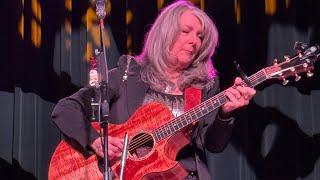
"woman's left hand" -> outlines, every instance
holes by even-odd
[[[234,86],[227,89],[225,93],[225,95],[229,100],[229,102],[228,102],[222,106],[221,111],[221,112],[223,116],[227,116],[232,111],[238,108],[249,104],[249,102],[256,93],[256,90],[252,88],[246,86],[242,86],[241,84],[243,80],[241,78],[237,77],[234,82]]]

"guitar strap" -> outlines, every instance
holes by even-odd
[[[185,89],[184,97],[185,103],[185,112],[200,104],[201,103],[201,99],[202,91],[198,89],[191,87]],[[198,179],[201,180],[210,180],[210,178],[209,174],[205,173],[201,165],[197,163],[201,161],[199,156],[196,152],[194,155],[196,163],[196,167],[198,172]],[[199,121],[197,120],[191,124],[181,130],[189,140],[192,135],[193,126]],[[202,126],[201,121],[199,127],[202,128],[203,124]]]
[[[201,95],[202,91],[193,87],[189,87],[185,89],[184,96],[184,110],[185,112],[196,106],[200,104],[201,100]],[[194,125],[197,121],[194,121],[194,122],[181,130],[188,138],[192,135],[192,129]]]

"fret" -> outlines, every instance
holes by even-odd
[[[259,84],[267,79],[266,78],[265,76],[260,76],[258,79],[258,83],[256,84]]]
[[[258,80],[257,75],[255,74],[250,77],[251,79],[253,78],[253,80],[251,80],[250,81],[253,86],[255,86],[257,84]],[[252,77],[252,78],[251,78],[251,77]]]
[[[210,105],[213,109],[211,110],[213,110],[220,106],[221,104],[219,100],[215,98],[215,100],[213,97],[212,99],[208,99],[212,102]]]
[[[255,79],[250,81],[252,82],[250,83],[254,84],[252,85],[255,86],[266,80],[267,78],[265,75],[263,70],[260,70],[260,71],[253,75],[248,78],[250,79]]]
[[[209,104],[207,108],[209,112],[213,111],[215,108],[214,104]]]
[[[174,121],[173,126],[176,132],[177,131],[179,130],[179,126],[178,128],[176,121],[175,123]]]
[[[252,85],[255,86],[259,81],[258,77],[259,78],[260,77],[255,74],[251,76],[252,78],[251,79],[253,80],[250,80]]]
[[[197,119],[196,115],[195,114],[195,109],[194,109],[186,114],[190,115],[187,117],[186,116],[186,121],[189,123],[187,125],[191,124],[193,121]]]
[[[168,134],[171,134],[175,131],[171,131],[171,129],[169,125],[167,128],[166,126],[166,132],[167,130]]]
[[[176,122],[174,121],[170,123],[170,126],[174,129],[172,130],[177,131],[176,126]]]
[[[162,139],[160,135],[160,131],[159,130],[155,132],[157,133],[155,133],[157,138],[157,141],[160,141]]]
[[[161,139],[163,139],[165,137],[162,132],[163,131],[159,131],[160,140]]]
[[[156,130],[152,133],[155,138],[156,141],[158,142],[160,139],[158,136],[157,132],[159,131]]]
[[[187,122],[191,123],[192,121],[192,120],[197,119],[197,117],[194,111],[192,111],[191,113],[190,111],[191,120],[189,121]]]
[[[213,105],[215,109],[221,105],[220,99],[217,97],[218,98],[214,98],[214,101],[212,98],[213,101],[212,105]],[[217,95],[218,96],[221,96],[221,93]],[[220,98],[221,98],[222,97],[220,97]]]
[[[207,114],[208,112],[207,108],[205,107],[201,107],[201,110],[202,114]]]
[[[158,128],[155,132],[155,136],[157,141],[159,141],[173,134],[184,127],[185,127],[193,122],[198,119],[218,108],[229,101],[227,97],[224,95],[225,91],[224,91],[208,99],[189,111],[174,119],[170,122]],[[260,83],[266,80],[267,78],[263,70],[262,70],[248,78],[252,85],[255,86]]]
[[[188,121],[189,121],[193,120],[188,118],[192,118],[190,114],[191,113],[187,113],[185,114],[184,115],[184,120],[182,120],[182,122],[183,126],[184,126],[188,125]]]
[[[220,101],[220,104],[224,104],[229,101],[228,100],[224,95],[221,99],[220,97],[219,103]]]
[[[203,116],[202,112],[200,111],[195,113],[196,117],[196,119],[198,119]]]
[[[182,125],[181,117],[180,119],[177,123],[177,124],[179,128],[180,129],[184,127],[183,123]]]
[[[185,119],[185,123],[187,123],[187,126],[191,120],[192,121],[193,118],[191,114],[192,112],[191,110],[190,112],[186,112],[185,114],[185,118],[183,119]]]
[[[170,128],[171,132],[175,132],[175,130],[173,126],[170,126]]]
[[[163,133],[165,137],[169,135],[168,131],[167,130],[168,127],[165,127]]]
[[[165,130],[167,134],[166,137],[172,135],[170,134],[174,134],[170,131],[170,128],[168,128]]]

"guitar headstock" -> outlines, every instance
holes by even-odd
[[[312,77],[313,75],[314,63],[319,59],[320,51],[320,47],[317,45],[309,47],[308,48],[305,44],[298,42],[297,41],[294,48],[297,52],[297,54],[292,57],[285,56],[283,61],[278,63],[276,59],[273,65],[266,68],[265,69],[266,74],[268,78],[276,78],[281,80],[284,82],[281,84],[285,85],[289,82],[288,77],[293,76],[295,77],[295,81],[299,81],[301,78],[300,73],[306,72],[306,73],[308,77]]]

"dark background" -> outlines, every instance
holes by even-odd
[[[88,24],[88,9],[94,10],[89,1],[40,0],[36,1],[25,1],[13,0],[6,2],[1,11],[3,22],[1,29],[2,49],[0,93],[1,122],[0,131],[0,175],[10,177],[6,179],[46,179],[51,156],[62,137],[50,118],[53,107],[58,100],[75,92],[88,82],[88,51],[100,46],[93,40],[97,37],[98,21]],[[231,142],[224,152],[217,154],[208,153],[208,161],[213,179],[283,179],[287,180],[302,179],[315,180],[320,178],[320,164],[318,160],[320,155],[320,91],[319,62],[315,64],[314,77],[308,78],[303,72],[301,81],[295,82],[292,77],[285,87],[280,80],[269,80],[257,86],[257,95],[248,106],[237,113],[236,127]],[[220,35],[219,46],[212,60],[219,73],[222,89],[229,87],[238,73],[233,64],[236,59],[246,74],[250,75],[270,65],[273,59],[283,60],[283,56],[296,54],[293,50],[294,42],[301,41],[309,45],[320,44],[320,17],[319,12],[320,2],[316,0],[258,1],[241,0],[235,1],[204,0],[194,2],[205,10],[217,25]],[[107,56],[109,69],[114,67],[120,54],[137,54],[141,50],[143,38],[162,6],[172,1],[166,1],[161,5],[157,0],[111,0],[111,12],[105,20],[108,37]],[[41,35],[32,28],[33,21],[41,27]],[[33,33],[42,38],[39,44],[33,42]],[[22,16],[24,20],[23,37],[19,31]],[[65,7],[71,2],[72,11]],[[272,6],[275,11],[265,11]],[[132,12],[132,19],[125,15]]]

